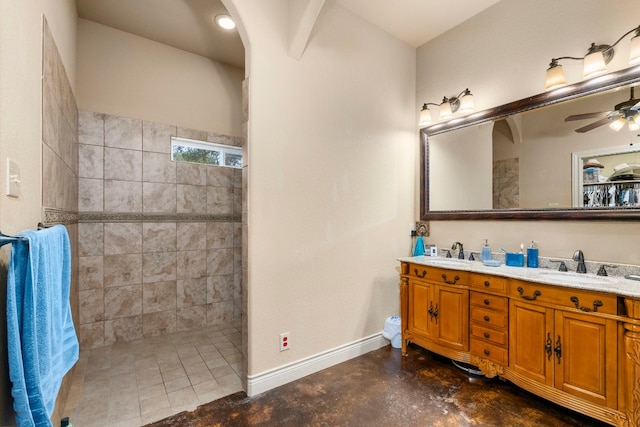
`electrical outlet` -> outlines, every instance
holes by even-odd
[[[280,340],[279,338],[280,346],[280,351],[284,351],[289,349],[290,345],[289,336],[289,332],[285,332],[285,333],[280,334]]]

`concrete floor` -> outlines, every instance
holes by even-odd
[[[493,426],[568,426],[593,427],[605,424],[560,407],[526,392],[507,382],[472,375],[453,366],[451,361],[412,345],[406,358],[401,357],[400,350],[388,346],[251,398],[240,392],[201,406],[193,412],[183,412],[149,425],[159,427],[180,425],[185,427],[266,425],[271,426]]]

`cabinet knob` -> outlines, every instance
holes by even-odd
[[[485,287],[489,287],[490,285],[490,283],[487,279],[485,282],[484,280],[484,285]]]
[[[489,354],[490,356],[490,351],[487,349],[486,348],[483,352],[484,354],[488,356]]]
[[[485,305],[490,305],[490,301],[489,299],[485,299],[484,302]]]
[[[491,321],[490,320],[489,316],[484,316],[484,320],[487,322]]]
[[[483,334],[485,338],[488,338],[486,339],[490,338],[490,334],[488,332],[484,332],[484,334]]]

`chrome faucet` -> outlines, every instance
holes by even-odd
[[[578,262],[577,269],[577,273],[585,273],[587,272],[584,260],[584,256],[582,251],[580,250],[576,250],[573,256],[573,260]]]
[[[454,250],[459,247],[458,258],[459,259],[464,259],[464,253],[463,244],[459,242],[454,242],[451,248],[453,250]]]

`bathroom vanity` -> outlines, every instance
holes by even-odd
[[[603,277],[542,269],[532,269],[502,266],[488,267],[479,262],[429,257],[400,258],[401,266],[400,296],[402,331],[402,354],[406,355],[407,343],[411,342],[443,356],[477,366],[486,377],[500,377],[553,402],[610,424],[620,426],[640,426],[640,282],[617,277]]]

